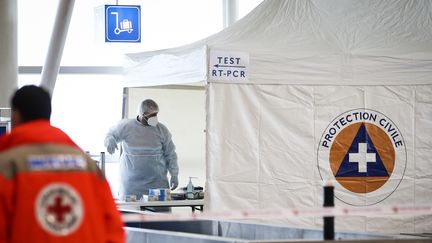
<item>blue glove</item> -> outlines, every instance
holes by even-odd
[[[115,149],[118,149],[117,144],[112,142],[111,141],[107,147],[107,150],[109,154],[113,154],[115,151]]]
[[[178,186],[178,182],[179,184],[178,180],[178,176],[171,176],[170,183],[171,190],[173,190],[177,188]]]

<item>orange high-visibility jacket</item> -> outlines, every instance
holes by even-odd
[[[20,125],[13,129],[11,133],[0,138],[0,243],[7,242],[60,242],[64,243],[73,242],[125,242],[125,236],[122,223],[108,184],[93,160],[75,145],[73,141],[61,130],[51,126],[48,121],[38,120]]]

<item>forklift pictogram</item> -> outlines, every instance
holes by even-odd
[[[131,33],[133,30],[132,23],[133,22],[127,19],[123,19],[120,23],[120,29],[119,27],[119,23],[118,12],[112,12],[110,13],[116,16],[116,29],[115,27],[114,32],[117,36],[118,35],[122,32],[128,31],[126,32]]]

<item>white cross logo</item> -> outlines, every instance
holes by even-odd
[[[367,172],[367,163],[374,162],[376,162],[376,153],[368,153],[367,150],[367,144],[365,143],[359,143],[358,146],[358,153],[349,153],[349,162],[359,163],[358,164],[358,172]]]

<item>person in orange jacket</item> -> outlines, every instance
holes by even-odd
[[[74,143],[69,136],[59,129],[50,125],[51,105],[51,99],[49,93],[40,87],[29,85],[17,90],[12,98],[12,129],[10,133],[0,137],[0,242],[98,242],[125,242],[125,235],[122,222],[107,182],[93,160]]]

